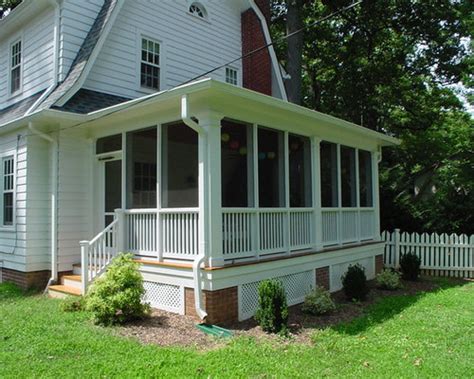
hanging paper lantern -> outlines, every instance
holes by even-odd
[[[259,158],[259,160],[264,160],[266,157],[266,153],[262,152],[260,152],[258,156]]]
[[[235,150],[239,149],[240,143],[239,145],[239,141],[235,140],[233,141],[231,141],[229,145],[231,149]]]
[[[274,159],[276,156],[275,152],[268,152],[267,155],[268,159]]]
[[[239,150],[239,154],[242,155],[247,155],[247,149],[244,145],[244,147],[241,147]]]
[[[221,140],[224,142],[228,142],[230,139],[230,135],[227,133],[223,133],[221,136]]]

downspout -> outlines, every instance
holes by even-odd
[[[51,284],[56,282],[58,278],[57,239],[57,205],[58,183],[58,179],[57,175],[58,171],[58,140],[36,129],[35,128],[33,122],[28,122],[28,129],[32,132],[50,143],[52,147],[51,168],[51,221],[50,219],[51,225],[51,277],[48,282],[48,286]]]
[[[205,253],[205,249],[199,249],[199,254],[196,258],[193,264],[193,271],[195,307],[196,312],[198,316],[201,320],[205,320],[207,314],[202,305],[202,288],[201,284],[200,275],[201,266],[206,258]],[[182,96],[181,101],[181,118],[184,124],[194,130],[199,134],[204,134],[205,130],[195,121],[189,116],[189,103],[188,94]],[[207,243],[204,243],[204,246],[207,246]],[[200,204],[200,208],[204,205]],[[201,212],[200,218],[203,216]],[[203,238],[207,239],[207,235]]]
[[[54,90],[57,86],[59,81],[59,51],[60,29],[60,9],[59,0],[49,0],[53,5],[55,9],[55,13],[54,20],[55,18],[54,29],[54,45],[53,60],[54,64],[53,71],[53,82],[46,90],[34,103],[30,108],[26,111],[25,116],[31,114]]]
[[[281,95],[282,93],[283,100],[288,101],[287,95],[286,93],[286,89],[283,82],[282,74],[275,51],[273,46],[269,46],[268,51],[271,58],[273,68],[280,90]],[[272,41],[270,34],[267,21],[265,16],[259,7],[255,2],[255,0],[249,0],[250,5],[259,19],[261,23],[266,43],[271,45]]]

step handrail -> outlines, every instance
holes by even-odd
[[[117,218],[90,241],[85,240],[80,242],[81,250],[81,281],[82,285],[81,291],[83,295],[85,295],[89,284],[98,276],[102,274],[118,252],[118,236],[119,218]]]

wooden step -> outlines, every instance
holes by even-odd
[[[79,275],[66,275],[62,276],[63,281],[68,280],[79,282],[82,282],[81,276]]]
[[[59,298],[64,298],[68,296],[81,296],[81,290],[77,288],[64,285],[52,285],[48,287],[48,293],[50,297]]]
[[[61,279],[61,284],[64,285],[68,287],[72,287],[80,290],[82,287],[82,283],[81,276],[79,275],[63,275]]]

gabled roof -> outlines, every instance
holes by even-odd
[[[98,110],[119,104],[131,100],[128,98],[85,89],[80,89],[68,102],[61,107],[53,106],[50,108],[62,111],[83,114],[94,112]]]
[[[44,90],[35,94],[12,105],[0,110],[0,125],[7,123],[21,117],[25,115],[28,110],[40,97],[44,92]]]

